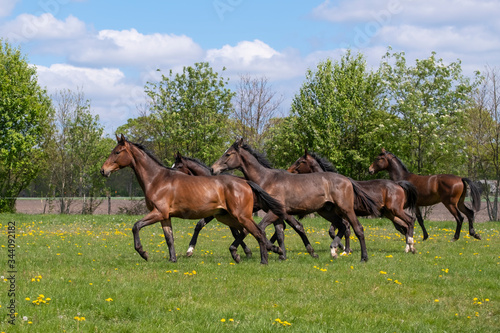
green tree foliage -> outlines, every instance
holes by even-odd
[[[50,129],[48,122],[51,111],[51,103],[45,91],[38,85],[35,67],[30,66],[21,54],[20,50],[12,48],[8,43],[0,40],[0,212],[15,211],[15,201],[20,192],[29,185],[36,176],[43,162],[43,148],[45,144],[45,135]]]
[[[366,62],[362,54],[354,55],[348,52],[338,61],[327,60],[318,64],[316,71],[308,70],[306,74],[306,81],[293,100],[289,117],[280,124],[280,130],[274,132],[275,138],[289,145],[286,150],[295,156],[291,161],[303,154],[305,148],[312,150],[328,159],[336,166],[340,173],[359,179],[367,176],[367,167],[375,149],[375,141],[372,132],[380,124],[382,115],[381,108],[381,97],[382,91],[379,77],[367,69]]]
[[[477,88],[472,93],[473,104],[468,110],[468,130],[465,137],[467,144],[469,158],[468,163],[469,173],[474,179],[478,179],[482,181],[484,190],[483,193],[486,200],[487,210],[491,221],[498,221],[499,215],[500,172],[500,69],[488,67]]]
[[[380,72],[386,87],[386,107],[390,115],[389,121],[385,122],[384,127],[377,129],[388,139],[378,144],[397,154],[405,163],[412,172],[423,174],[441,173],[445,172],[461,174],[465,171],[461,168],[465,163],[466,155],[464,138],[466,131],[466,110],[470,104],[470,95],[472,87],[469,79],[463,76],[460,61],[445,65],[442,59],[437,59],[434,52],[428,59],[416,60],[415,66],[409,66],[406,61],[404,53],[391,53],[390,48],[382,61]]]
[[[80,91],[62,90],[54,96],[56,115],[54,121],[56,130],[47,150],[50,159],[47,178],[53,191],[52,195],[59,198],[60,213],[69,213],[73,197],[85,197],[82,213],[91,213],[97,208],[101,201],[97,197],[104,195],[106,190],[105,185],[106,179],[100,175],[100,168],[114,145],[112,140],[103,139],[104,129],[99,121],[99,117],[92,115],[90,103]]]
[[[187,156],[194,157],[209,163],[217,159],[223,148],[229,143],[228,126],[228,118],[232,110],[231,98],[235,95],[226,86],[228,81],[212,70],[208,63],[197,63],[193,66],[184,67],[182,73],[174,75],[171,70],[168,76],[162,75],[161,81],[153,83],[149,82],[144,89],[151,100],[148,118],[150,130],[155,144],[154,150],[158,157],[164,160],[169,164],[173,162],[173,157],[176,150]]]

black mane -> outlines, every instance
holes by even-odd
[[[393,157],[394,160],[395,158],[397,162],[398,162],[405,172],[410,173],[410,172],[406,166],[397,156],[390,152],[386,151],[386,155],[387,154]]]
[[[147,155],[154,161],[161,166],[167,169],[172,170],[174,170],[171,168],[166,166],[143,145],[139,143],[137,143],[131,142],[127,140],[127,142],[133,145],[142,151]]]
[[[308,154],[312,156],[318,163],[323,170],[323,171],[327,172],[331,172],[338,173],[334,165],[327,160],[319,155],[313,152],[308,152]]]
[[[260,164],[266,168],[271,169],[273,169],[272,165],[264,154],[262,153],[257,152],[247,144],[246,143],[241,146],[241,148],[245,150],[255,157]],[[239,141],[236,141],[233,145],[233,146],[237,151],[239,148]]]
[[[190,157],[182,156],[182,158],[193,162],[206,169],[210,171],[210,167],[209,167],[199,160],[195,158]]]

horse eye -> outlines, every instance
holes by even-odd
[[[116,155],[120,154],[121,151],[116,151],[115,153]]]

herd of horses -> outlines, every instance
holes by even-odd
[[[455,218],[457,225],[453,240],[459,240],[463,219],[461,212],[468,218],[470,236],[480,239],[473,226],[475,211],[480,210],[480,193],[478,187],[469,179],[447,174],[424,176],[411,173],[395,155],[383,149],[369,168],[370,175],[387,169],[391,180],[383,179],[356,181],[337,173],[331,163],[313,153],[305,152],[288,170],[274,169],[263,155],[255,151],[241,139],[230,146],[211,168],[195,159],[176,154],[175,165],[167,167],[140,144],[130,142],[122,135],[116,136],[117,144],[101,168],[101,174],[107,177],[113,172],[125,167],[132,168],[144,193],[146,205],[150,212],[132,227],[135,250],[147,261],[148,254],[141,245],[139,232],[144,227],[161,221],[171,261],[177,262],[171,221],[172,217],[187,219],[201,219],[197,224],[186,255],[192,256],[200,230],[214,218],[229,226],[235,239],[229,249],[234,261],[241,262],[236,248],[241,245],[246,255],[251,257],[251,251],[243,240],[249,232],[255,237],[259,245],[262,265],[268,263],[268,250],[277,253],[281,259],[286,259],[284,240],[285,223],[292,227],[300,236],[308,253],[313,257],[317,256],[299,219],[311,213],[316,213],[331,223],[329,234],[332,239],[330,249],[332,257],[338,257],[337,248],[343,248],[346,253],[350,252],[350,228],[352,227],[361,247],[361,262],[368,259],[363,227],[358,220],[358,216],[383,216],[391,220],[395,227],[405,238],[406,244],[405,251],[415,253],[413,236],[415,217],[409,213],[414,213],[423,231],[424,241],[428,236],[419,207],[432,205],[442,202]],[[260,210],[267,212],[258,226],[253,219],[253,213]],[[275,232],[269,241],[264,231],[270,224],[274,224]],[[470,189],[472,210],[463,204],[468,188]],[[240,170],[245,178],[222,173],[234,169]],[[345,237],[345,247],[340,241]]]

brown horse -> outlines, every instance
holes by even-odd
[[[342,222],[342,218],[346,219],[352,226],[361,246],[361,261],[368,260],[363,228],[359,222],[354,211],[354,201],[361,200],[369,212],[376,213],[376,206],[372,199],[361,189],[348,178],[338,174],[332,173],[293,174],[284,170],[272,169],[268,161],[261,155],[255,152],[241,140],[235,142],[215,163],[212,167],[212,173],[218,174],[226,170],[238,169],[242,171],[246,179],[252,180],[258,184],[268,193],[283,203],[288,214],[303,216],[316,212],[339,228],[339,232],[330,246],[332,256],[337,257],[336,249],[345,232],[345,226]],[[276,218],[269,212],[262,220],[261,225],[265,226]],[[280,247],[284,248],[283,236],[278,234],[278,240]]]
[[[212,175],[209,167],[202,162],[196,159],[188,157],[182,156],[178,151],[175,155],[175,161],[172,168],[187,174],[194,176],[210,176]],[[189,257],[193,255],[194,251],[200,231],[210,222],[215,218],[211,216],[199,220],[195,227],[186,255]],[[251,249],[242,241],[241,245],[247,257],[251,257],[252,253]],[[238,239],[239,233],[235,228],[229,227],[235,239]],[[254,207],[254,211],[260,210],[260,207]],[[258,202],[254,201],[254,206]]]
[[[432,205],[442,202],[445,206],[455,218],[457,225],[455,234],[453,240],[455,241],[459,239],[463,221],[463,217],[460,213],[461,210],[467,217],[469,222],[469,231],[470,235],[477,239],[481,239],[479,235],[474,231],[473,224],[475,211],[479,211],[481,203],[480,198],[480,192],[478,188],[471,180],[457,176],[448,174],[443,174],[423,176],[411,173],[401,161],[400,159],[393,154],[382,149],[382,152],[376,158],[369,168],[370,174],[374,174],[382,170],[387,170],[391,180],[396,181],[405,180],[413,184],[417,190],[417,206],[416,211],[417,219],[423,231],[423,235],[424,240],[428,238],[428,234],[425,228],[419,207]],[[464,201],[467,190],[467,184],[470,188],[472,203],[472,210],[465,206]]]
[[[161,221],[170,256],[170,261],[176,262],[176,258],[171,220],[172,216],[186,219],[198,219],[210,216],[214,216],[221,222],[240,231],[246,229],[256,238],[260,248],[262,265],[268,263],[268,250],[281,254],[281,250],[270,243],[252,219],[252,213],[255,193],[261,205],[282,217],[284,211],[282,205],[267,194],[256,184],[227,175],[215,177],[193,177],[164,166],[160,161],[140,145],[129,142],[121,135],[117,140],[117,144],[101,168],[101,175],[108,177],[113,172],[125,167],[130,166],[134,171],[138,181],[144,192],[146,204],[150,212],[143,218],[135,223],[132,229],[136,251],[147,261],[149,255],[143,250],[139,235],[139,231],[144,227]],[[234,260],[238,263],[240,259],[236,251],[242,236],[229,247]]]
[[[377,179],[378,180],[360,181],[354,181],[361,187],[376,201],[379,213],[392,221],[396,229],[406,237],[406,244],[405,252],[410,252],[415,253],[413,237],[413,231],[415,218],[405,212],[404,209],[407,208],[414,212],[416,206],[417,194],[416,189],[412,184],[406,181],[394,182],[389,180]],[[333,172],[335,172],[333,165],[325,159],[314,153],[308,153],[307,148],[304,155],[298,159],[289,167],[288,171],[294,173]],[[371,215],[361,207],[355,207],[355,211],[358,216],[367,216]],[[349,228],[347,225],[346,240],[346,248],[349,249]],[[331,229],[330,233],[334,232]]]
[[[177,153],[176,157],[176,161],[172,167],[191,175],[211,175],[210,169],[198,160],[188,157],[184,157]],[[286,215],[285,220],[300,236],[307,250],[312,257],[317,257],[306,235],[303,225],[292,216]],[[206,218],[199,221],[196,226],[190,244],[188,251],[188,257],[192,252],[196,244],[199,233],[204,226],[209,222],[210,218]],[[284,226],[281,220],[275,220],[272,221],[277,231],[271,238],[272,243],[278,240],[278,235],[282,234],[282,230],[284,230]],[[247,256],[251,256],[251,251],[249,248],[245,249],[244,242],[240,242]],[[254,212],[261,210],[261,209],[257,202],[254,206]],[[264,230],[268,224],[264,226],[261,221],[259,225]],[[286,259],[286,255],[282,254],[279,259]],[[286,252],[283,245],[283,250]]]

